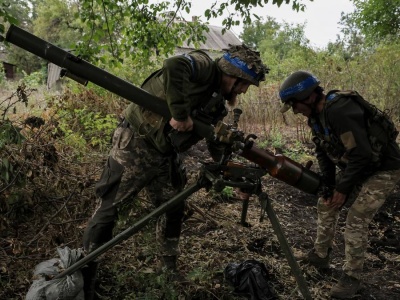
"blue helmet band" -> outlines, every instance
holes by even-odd
[[[294,95],[302,92],[305,91],[310,88],[319,83],[318,79],[314,76],[311,75],[302,81],[293,86],[281,91],[280,92],[279,94],[281,99],[287,99]]]
[[[262,72],[259,74],[258,74],[254,71],[251,69],[249,69],[247,63],[246,63],[239,58],[237,57],[231,57],[231,56],[227,51],[223,56],[224,59],[234,66],[238,68],[253,78],[258,81],[260,80],[260,76],[262,76]]]

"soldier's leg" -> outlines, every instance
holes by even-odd
[[[318,256],[322,258],[328,256],[328,251],[332,246],[333,241],[340,209],[334,208],[329,207],[324,203],[323,198],[319,198],[317,206],[318,215],[317,228],[317,236],[314,245],[315,252]]]
[[[314,244],[315,253],[320,257],[326,257],[326,255],[329,255],[329,251],[332,247],[336,229],[338,219],[341,209],[333,208],[328,207],[324,202],[322,198],[319,197],[317,207],[318,212],[317,231],[317,236],[316,240]],[[359,191],[361,187],[357,185],[352,191],[348,197],[347,203],[353,201],[358,195]],[[339,181],[343,174],[340,171],[336,176],[336,181]]]
[[[120,126],[115,131],[113,137],[113,145],[108,160],[101,177],[96,186],[96,194],[99,198],[100,202],[98,207],[89,222],[84,234],[83,241],[85,250],[92,251],[111,239],[115,221],[117,217],[117,205],[128,199],[132,199],[151,179],[152,173],[143,171],[147,164],[141,160],[145,156],[147,144],[128,127],[124,126]]]
[[[160,173],[150,184],[147,189],[149,195],[155,205],[157,206],[169,200],[182,190],[186,182],[185,171],[181,168],[180,161],[170,157],[159,167]],[[163,256],[177,256],[179,253],[179,241],[184,213],[185,205],[185,201],[183,200],[164,215],[159,218],[156,230],[157,238],[160,248],[160,254]]]
[[[344,273],[355,278],[359,279],[363,268],[365,252],[366,252],[368,241],[368,226],[372,219],[379,209],[384,203],[388,195],[392,192],[400,178],[400,170],[394,170],[392,171],[385,171],[379,172],[370,177],[363,185],[358,197],[350,208],[347,216],[344,236],[345,240],[345,263],[343,269]]]

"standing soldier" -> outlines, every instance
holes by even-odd
[[[295,114],[301,113],[308,118],[308,123],[311,128],[320,170],[323,176],[325,185],[329,187],[324,195],[317,201],[318,221],[317,236],[313,248],[308,254],[305,260],[310,264],[322,269],[329,268],[332,247],[338,216],[343,205],[349,206],[344,233],[345,247],[345,261],[342,275],[337,283],[331,288],[331,296],[340,299],[353,298],[360,287],[360,277],[362,272],[368,241],[368,226],[376,213],[384,203],[388,195],[392,192],[400,178],[400,150],[396,140],[398,133],[390,119],[382,112],[365,100],[356,91],[342,91],[336,90],[330,91],[325,95],[318,79],[313,75],[304,71],[297,71],[288,76],[280,88],[280,97],[284,105],[281,110],[282,114],[291,108]]]
[[[251,84],[258,86],[268,72],[268,68],[262,63],[259,53],[243,45],[229,47],[220,59],[212,60],[204,51],[193,51],[189,53],[172,57],[165,60],[162,69],[155,72],[143,82],[142,88],[152,94],[161,98],[167,102],[172,118],[169,120],[133,103],[128,106],[124,113],[125,118],[114,132],[112,149],[100,179],[96,186],[96,194],[100,202],[88,224],[84,234],[83,241],[85,250],[90,252],[110,240],[119,208],[122,204],[132,200],[144,187],[154,205],[157,206],[170,199],[184,188],[186,181],[186,176],[178,154],[188,149],[202,138],[194,133],[191,113],[195,110],[208,117],[211,124],[215,124],[227,114],[225,102],[233,106],[238,95],[246,92]],[[184,211],[184,200],[158,220],[157,229],[157,238],[160,243],[160,260],[162,268],[175,271],[179,249],[178,245]],[[214,160],[218,161],[222,157],[223,146],[208,140],[209,150]]]

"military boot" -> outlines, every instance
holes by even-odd
[[[95,288],[97,281],[97,274],[98,268],[99,263],[96,261],[91,261],[85,266],[81,269],[82,274],[84,279],[84,288],[83,288],[85,296],[85,300],[91,300],[96,299],[96,293]]]
[[[339,299],[350,299],[354,297],[361,286],[361,284],[360,280],[356,278],[343,273],[338,282],[338,283],[333,286],[330,292],[331,297]]]
[[[314,248],[308,252],[307,255],[300,259],[302,261],[305,263],[312,265],[319,269],[329,269],[330,267],[330,259],[332,248],[328,248],[328,253],[326,257],[322,258],[316,253]]]

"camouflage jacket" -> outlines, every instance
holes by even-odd
[[[220,88],[221,72],[216,63],[205,53],[201,51],[193,51],[189,53],[172,57],[165,60],[162,69],[155,72],[141,85],[143,89],[156,96],[167,101],[172,117],[179,121],[186,120],[193,110],[198,109],[204,110],[212,119],[211,123],[215,124],[226,115],[225,102],[220,93]],[[174,150],[167,133],[170,131],[169,120],[161,116],[132,103],[125,109],[125,117],[131,125],[153,145],[157,149],[162,153],[169,153]],[[192,131],[186,149],[202,139]],[[215,145],[214,149],[209,150],[218,152],[222,151],[220,145]],[[213,148],[212,144],[209,148]]]
[[[337,97],[334,93],[339,91],[330,91],[326,97],[328,101],[320,114],[314,119],[309,119],[309,125],[313,128],[313,133],[316,143],[316,153],[320,168],[327,184],[334,186],[337,191],[345,194],[349,194],[355,185],[377,171],[400,169],[400,150],[398,145],[395,140],[391,140],[384,148],[380,149],[378,153],[371,143],[370,133],[367,124],[368,122],[365,110],[355,100],[350,97],[343,96]],[[342,169],[343,173],[339,182],[335,182],[336,165]],[[335,101],[329,101],[333,96]]]

